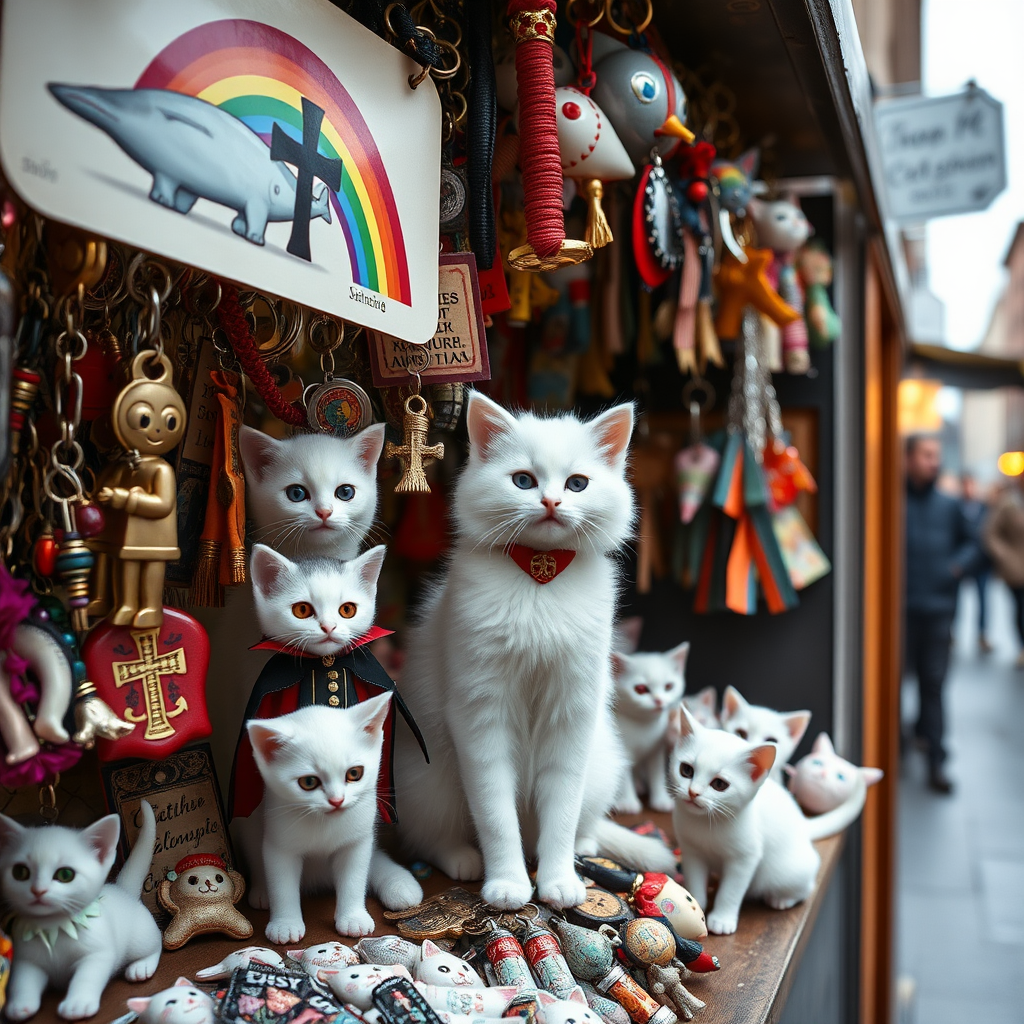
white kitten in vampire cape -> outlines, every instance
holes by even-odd
[[[736,931],[741,903],[746,895],[762,899],[775,909],[787,909],[802,901],[812,892],[821,859],[812,841],[837,833],[855,820],[864,804],[867,786],[862,776],[846,801],[834,810],[814,818],[806,818],[789,792],[769,776],[778,752],[775,743],[750,743],[726,731],[701,727],[683,706],[676,713],[677,740],[670,758],[670,784],[676,803],[672,819],[681,854],[681,866],[690,892],[699,905],[706,907],[708,876],[716,872],[720,879],[713,907],[706,917],[709,932],[728,935]]]
[[[673,802],[667,788],[668,729],[670,713],[682,700],[685,689],[685,667],[690,644],[683,643],[667,652],[618,653],[612,653],[616,723],[630,762],[624,772],[615,804],[616,811],[635,813],[642,809],[639,793],[646,792],[652,810],[672,811]]]
[[[620,405],[586,423],[569,414],[551,418],[511,414],[479,393],[470,393],[467,412],[470,453],[452,503],[458,536],[443,580],[428,599],[408,639],[403,691],[427,742],[432,764],[425,766],[406,730],[401,730],[396,759],[396,786],[402,802],[399,832],[408,850],[458,879],[484,878],[483,897],[496,907],[517,908],[529,900],[532,890],[523,853],[538,859],[537,885],[541,898],[558,906],[574,906],[584,899],[584,887],[573,869],[574,850],[605,853],[637,868],[671,870],[672,854],[656,840],[640,837],[606,820],[626,758],[612,721],[610,661],[617,582],[617,567],[610,556],[631,536],[635,501],[625,477],[626,455],[633,424],[632,405]]]

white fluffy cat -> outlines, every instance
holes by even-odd
[[[719,728],[721,725],[717,711],[717,691],[713,685],[708,685],[696,693],[685,695],[683,699],[683,704],[700,724],[712,728]]]
[[[239,444],[245,471],[247,513],[255,525],[255,538],[293,557],[320,555],[342,559],[355,558],[372,525],[377,505],[376,467],[384,442],[384,424],[374,424],[350,439],[340,439],[322,433],[298,434],[280,441],[250,427],[240,427]]]
[[[445,577],[426,602],[417,627],[410,631],[403,691],[426,738],[432,762],[425,768],[408,731],[400,729],[395,780],[403,802],[399,831],[407,848],[456,879],[484,878],[483,899],[500,908],[519,908],[533,893],[523,853],[538,858],[537,887],[541,898],[559,907],[579,904],[586,893],[573,868],[573,852],[604,852],[640,869],[672,869],[671,853],[655,840],[636,836],[606,820],[625,761],[612,721],[610,659],[618,571],[610,555],[632,534],[635,501],[625,477],[626,455],[633,424],[632,405],[620,405],[586,423],[569,414],[551,418],[512,414],[475,391],[468,398],[469,459],[457,485],[453,506],[457,537]]]
[[[721,728],[752,744],[771,743],[776,745],[778,752],[770,776],[781,785],[784,779],[784,767],[789,761],[800,742],[811,720],[811,712],[805,710],[793,712],[779,712],[763,706],[751,705],[743,697],[732,685],[726,687],[723,698],[721,717]]]
[[[848,800],[835,810],[812,819],[806,818],[791,795],[768,775],[778,753],[774,743],[749,743],[727,731],[702,727],[683,708],[679,709],[678,738],[670,760],[670,785],[676,800],[673,821],[687,887],[698,904],[706,907],[708,877],[716,872],[720,879],[713,907],[706,917],[709,932],[728,935],[736,931],[741,903],[746,895],[762,899],[776,909],[786,909],[804,900],[813,891],[820,860],[812,841],[842,830],[859,815],[867,791],[863,779]]]
[[[247,727],[256,762],[265,785],[265,797],[254,817],[261,816],[263,836],[260,850],[245,850],[253,875],[253,892],[265,895],[271,914],[264,934],[274,944],[298,942],[305,934],[300,891],[336,890],[335,927],[341,935],[365,935],[373,931],[373,920],[364,906],[374,845],[377,784],[383,741],[383,728],[392,697],[387,692],[346,709],[311,706],[274,719],[251,720]]]
[[[667,734],[671,711],[679,705],[685,690],[685,667],[690,643],[683,643],[664,653],[647,652],[630,654],[612,652],[616,723],[630,763],[623,774],[615,804],[615,811],[635,813],[642,809],[639,793],[646,792],[651,808],[658,811],[672,811],[673,802],[667,788]]]
[[[12,917],[8,925],[14,944],[14,959],[5,1009],[6,1018],[19,1022],[36,1014],[46,987],[68,987],[58,1009],[60,1016],[71,1021],[90,1017],[98,1011],[103,991],[111,978],[123,971],[127,981],[147,981],[157,970],[162,948],[160,931],[148,909],[140,902],[142,886],[150,870],[156,829],[152,807],[141,801],[142,826],[133,849],[114,884],[104,884],[115,859],[121,820],[113,813],[81,831],[57,826],[27,828],[0,814],[0,894]]]

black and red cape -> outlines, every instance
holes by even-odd
[[[312,705],[346,708],[383,692],[392,692],[392,704],[384,728],[384,740],[377,798],[381,819],[388,824],[397,821],[393,775],[395,709],[400,712],[415,736],[428,763],[429,759],[422,735],[392,680],[365,645],[392,632],[375,626],[338,655],[310,656],[267,639],[251,648],[276,652],[263,669],[254,686],[247,704],[233,764],[229,800],[229,818],[248,817],[263,800],[264,786],[253,753],[246,726],[250,720],[275,718]]]

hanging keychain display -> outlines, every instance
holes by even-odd
[[[325,377],[321,384],[310,384],[302,394],[310,428],[342,438],[352,437],[374,421],[369,397],[363,388],[351,380],[334,376],[334,357],[332,352],[321,353],[320,364]]]

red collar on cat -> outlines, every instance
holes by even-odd
[[[573,560],[577,552],[573,550],[538,550],[518,544],[513,544],[507,551],[512,560],[538,584],[547,584],[565,570]]]
[[[338,654],[342,655],[382,637],[392,635],[393,631],[376,626],[372,626],[365,634],[354,640]],[[250,650],[265,650],[307,656],[295,648],[267,638],[252,646]]]

